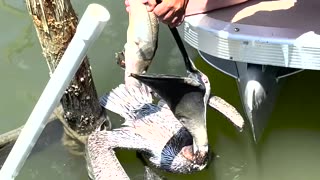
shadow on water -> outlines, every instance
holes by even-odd
[[[32,151],[32,154],[37,153],[42,151],[48,147],[53,143],[55,143],[59,142],[62,137],[63,133],[63,127],[60,121],[56,120],[55,121],[49,122],[44,129],[39,139],[35,145]],[[14,142],[10,143],[10,144],[3,147],[0,147],[0,168],[4,163],[6,159],[8,154],[10,153],[10,151],[14,144]]]
[[[265,179],[269,179],[274,176],[280,179],[319,179],[320,173],[317,169],[320,163],[320,159],[318,155],[320,151],[320,145],[319,141],[320,131],[320,117],[319,106],[320,98],[319,94],[320,90],[320,85],[316,83],[319,76],[319,71],[306,71],[287,78],[286,84],[281,92],[277,103],[268,126],[265,131],[265,134],[259,146],[259,151],[261,163],[261,173]]]
[[[305,71],[288,78],[282,89],[270,121],[259,144],[255,145],[248,125],[242,133],[238,133],[231,123],[216,111],[208,109],[208,130],[211,147],[216,155],[214,160],[207,169],[201,172],[189,175],[176,175],[164,173],[169,179],[178,179],[243,180],[269,179],[294,180],[306,179],[310,180],[317,179],[320,175],[319,167],[320,159],[318,155],[320,151],[320,120],[319,116],[320,86],[318,82],[319,72],[315,71]],[[0,1],[0,14],[1,32],[6,33],[0,40],[0,77],[1,87],[0,116],[1,120],[0,132],[2,133],[18,127],[25,122],[49,78],[46,64],[41,54],[41,50],[34,29],[30,30],[31,19],[27,14],[24,3],[13,3],[13,1]],[[123,73],[114,61],[114,53],[122,50],[124,44],[127,25],[127,15],[124,9],[123,2],[111,0],[98,0],[97,3],[107,6],[111,15],[111,20],[101,36],[89,51],[89,55],[98,92],[100,95],[115,87],[122,81]],[[17,180],[45,179],[50,180],[88,180],[84,161],[82,157],[77,157],[69,154],[59,141],[51,142],[49,146],[35,153],[28,159]],[[157,73],[184,74],[184,65],[177,47],[166,26],[161,26],[159,48],[154,62],[150,68],[150,72]],[[198,58],[195,64],[211,79],[212,92],[225,99],[243,113],[235,80],[214,69]],[[116,153],[124,167],[132,179],[140,179],[143,173],[143,165],[137,158],[135,152],[122,150]],[[85,1],[74,1],[74,6],[78,14],[82,14],[89,2]],[[114,122],[119,120],[119,116],[111,115]],[[62,133],[57,130],[57,134]]]

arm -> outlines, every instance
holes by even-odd
[[[238,4],[242,3],[249,0],[162,0],[162,3],[157,4],[156,0],[139,0],[143,3],[149,5],[148,11],[153,11],[160,21],[164,23],[168,24],[173,27],[180,25],[183,21],[185,16],[203,13],[213,10]],[[129,5],[131,0],[125,0],[126,8],[127,11],[130,11],[130,5]]]
[[[162,0],[162,2],[157,4],[158,0],[139,0],[143,3],[148,5],[148,11],[153,13],[157,16],[160,21],[173,27],[180,25],[183,21],[184,19],[187,6],[189,0]],[[130,9],[130,1],[133,1],[131,0],[125,0],[126,9],[129,13]]]

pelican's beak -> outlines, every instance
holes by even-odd
[[[166,102],[174,114],[177,108],[181,105],[186,102],[186,99],[190,99],[188,103],[192,98],[194,101],[195,97],[199,97],[203,98],[205,91],[202,87],[200,83],[193,79],[186,77],[177,76],[171,75],[164,75],[160,74],[154,75],[140,75],[131,73],[131,76],[135,78],[149,87],[163,98]],[[190,103],[196,103],[195,101]]]

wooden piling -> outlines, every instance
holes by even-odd
[[[78,19],[70,1],[71,0],[26,0],[27,9],[32,19],[42,48],[42,52],[46,60],[51,74],[53,73],[60,60],[73,36],[75,33],[78,22]],[[68,138],[76,139],[82,143],[86,140],[86,136],[104,123],[105,126],[110,127],[110,123],[104,111],[99,104],[98,98],[93,79],[89,62],[86,56],[83,62],[76,74],[70,85],[66,90],[61,100],[61,102],[64,112],[64,117],[66,124],[65,128]],[[74,133],[69,132],[75,132],[78,136],[74,138]]]

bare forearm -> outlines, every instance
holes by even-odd
[[[225,7],[230,6],[244,2],[249,0],[164,0],[159,4],[154,0],[140,0],[142,3],[147,5],[148,11],[153,12],[157,16],[159,20],[173,27],[180,25],[183,21],[185,16],[203,13],[213,10]],[[125,0],[126,9],[129,13],[130,9],[130,0]]]

